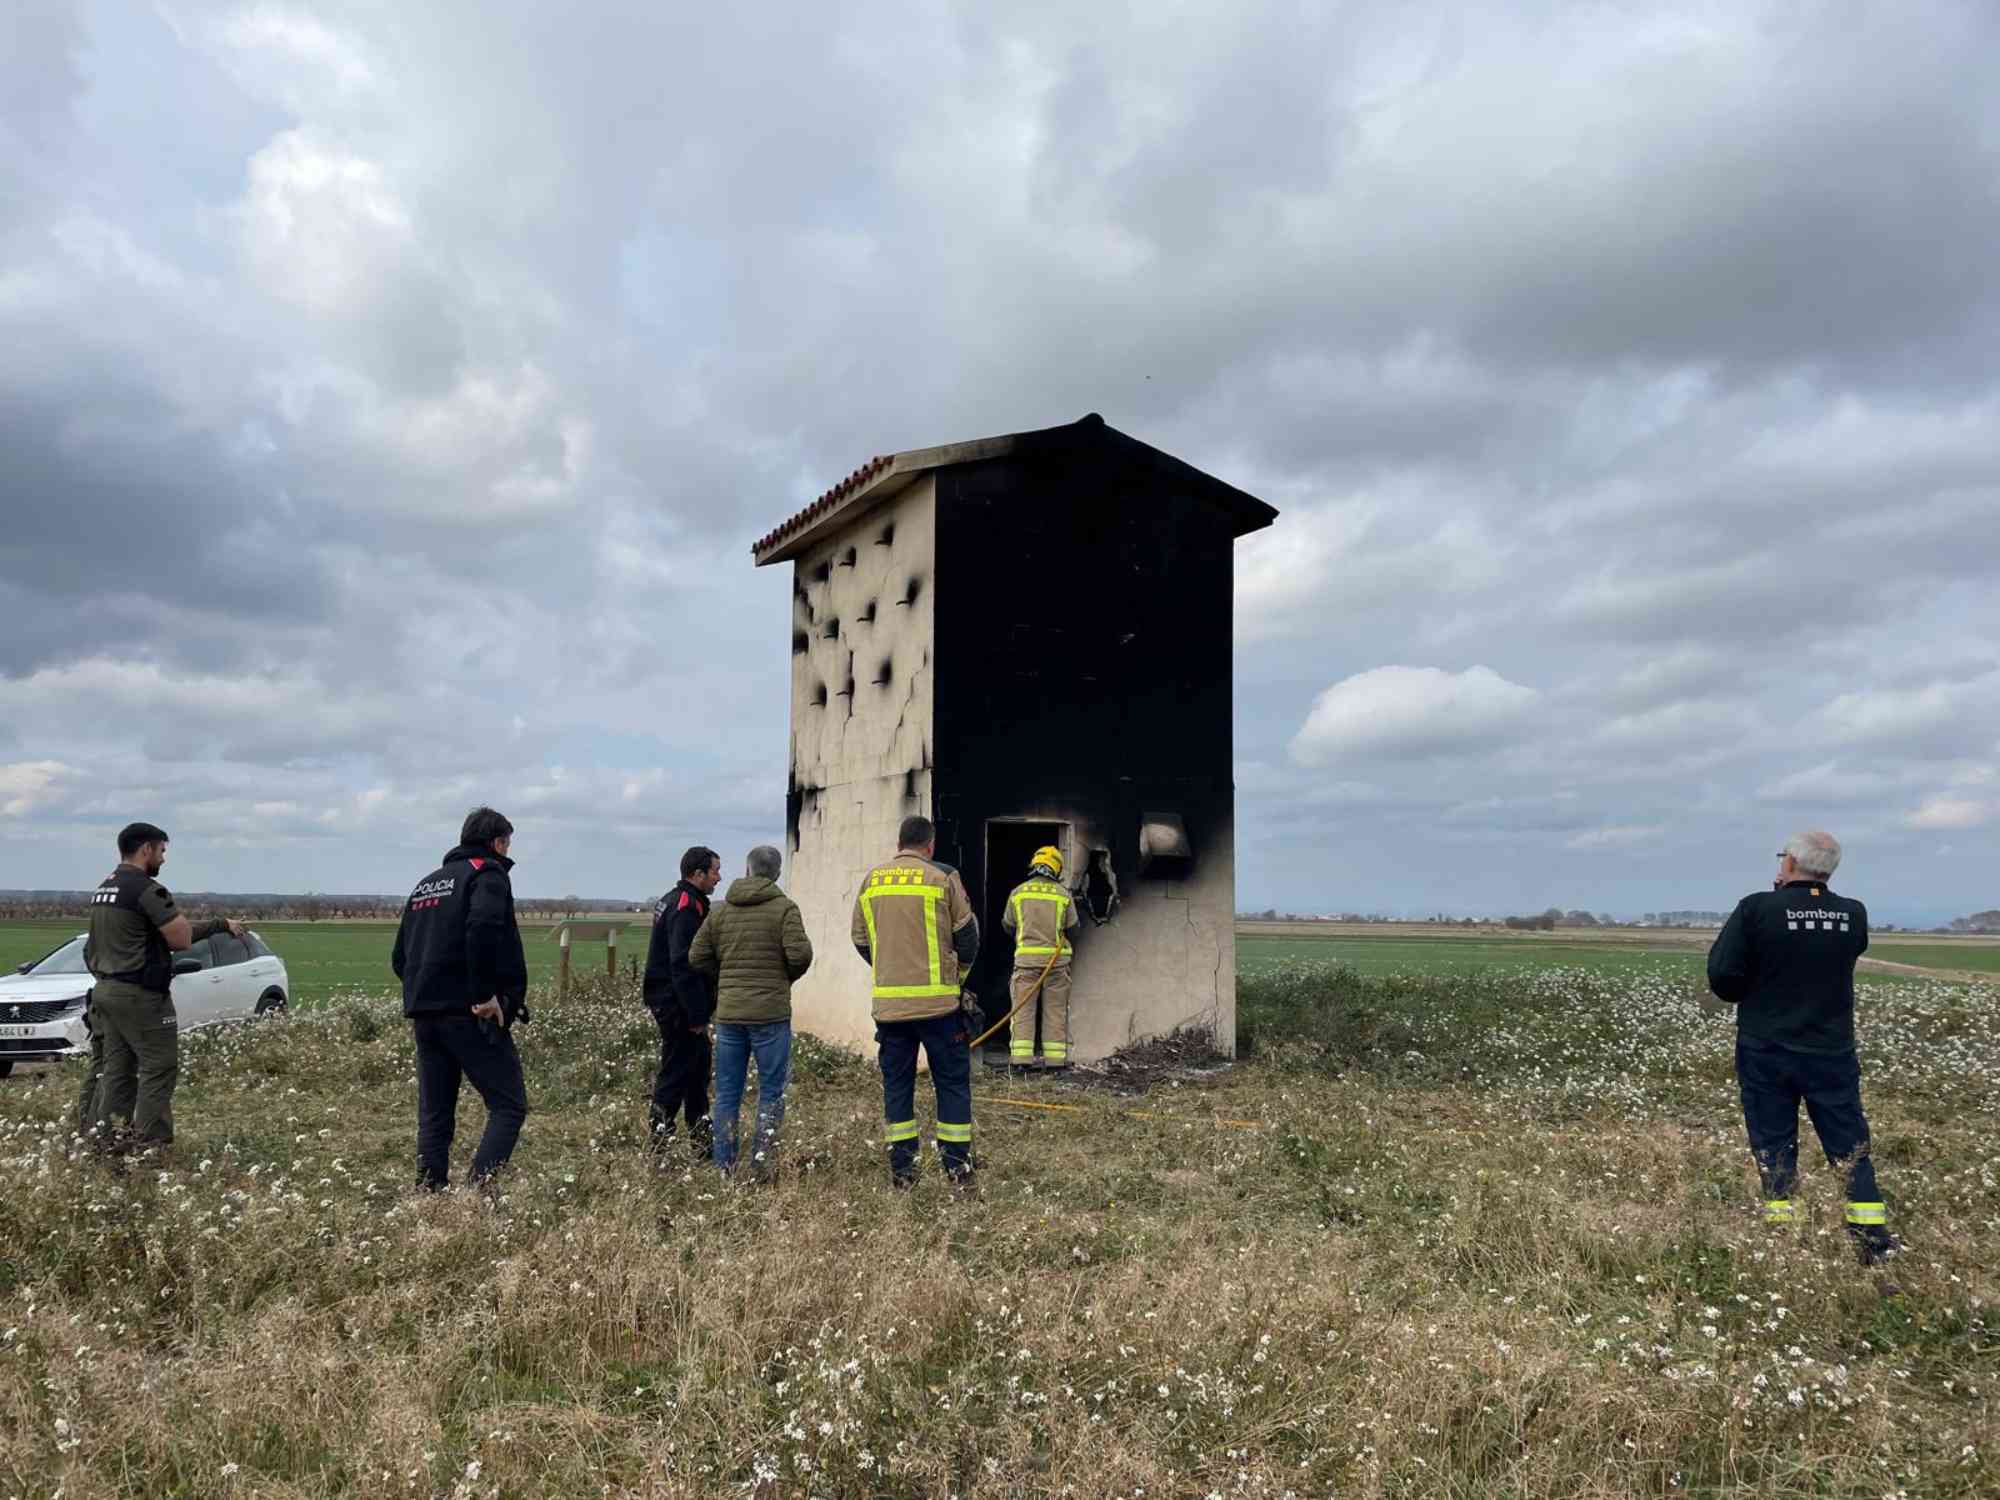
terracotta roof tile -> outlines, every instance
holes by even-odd
[[[894,455],[877,455],[753,544],[753,553],[761,553],[798,531],[885,470],[892,463]]]

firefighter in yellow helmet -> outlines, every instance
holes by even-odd
[[[1046,845],[1032,855],[1029,878],[1009,893],[1001,924],[1016,937],[1015,955],[1011,981],[1011,1004],[1022,1007],[1011,1023],[1010,1063],[1015,1066],[1036,1066],[1035,1040],[1039,1015],[1041,1042],[1040,1067],[1063,1068],[1070,1064],[1069,1008],[1072,948],[1069,934],[1079,925],[1073,899],[1061,882],[1064,863],[1060,850]],[[1040,985],[1033,1005],[1021,1004]]]
[[[973,1176],[970,1030],[960,991],[977,955],[980,929],[958,871],[935,860],[936,829],[929,819],[916,815],[902,820],[895,858],[867,872],[852,914],[851,939],[872,970],[872,1005],[883,1082],[891,1178],[897,1188],[915,1183],[920,1141],[914,1099],[918,1047],[923,1047],[935,1090],[937,1151],[947,1177],[959,1186],[969,1186]]]

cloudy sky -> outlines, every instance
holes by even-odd
[[[1893,921],[2000,904],[2000,256],[2000,12],[1985,3],[1349,4],[558,6],[455,0],[225,4],[10,0],[0,84],[0,886],[87,886],[103,875],[117,825],[143,814],[176,834],[170,878],[187,889],[403,889],[448,842],[466,805],[491,799],[518,821],[523,892],[648,893],[697,837],[730,855],[782,830],[789,580],[749,566],[748,541],[873,453],[1067,421],[1090,411],[1278,505],[1278,526],[1239,547],[1237,700],[1240,905],[1419,912],[1720,907],[1767,878],[1785,830],[1825,824],[1849,845],[1845,886]]]

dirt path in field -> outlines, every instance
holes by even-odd
[[[1863,956],[1858,962],[1858,967],[1864,970],[1964,982],[1993,982],[1995,976],[1991,973],[1920,966]]]

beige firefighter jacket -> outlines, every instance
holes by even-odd
[[[851,940],[869,956],[873,973],[872,1008],[877,1022],[921,1020],[950,1013],[958,1008],[960,986],[977,948],[977,923],[962,879],[954,869],[906,851],[867,872],[857,897],[851,923]]]
[[[1073,947],[1067,934],[1079,924],[1071,894],[1061,884],[1034,876],[1011,891],[1001,919],[1003,927],[1016,934],[1016,967],[1045,968],[1053,954],[1059,964],[1069,957]]]

